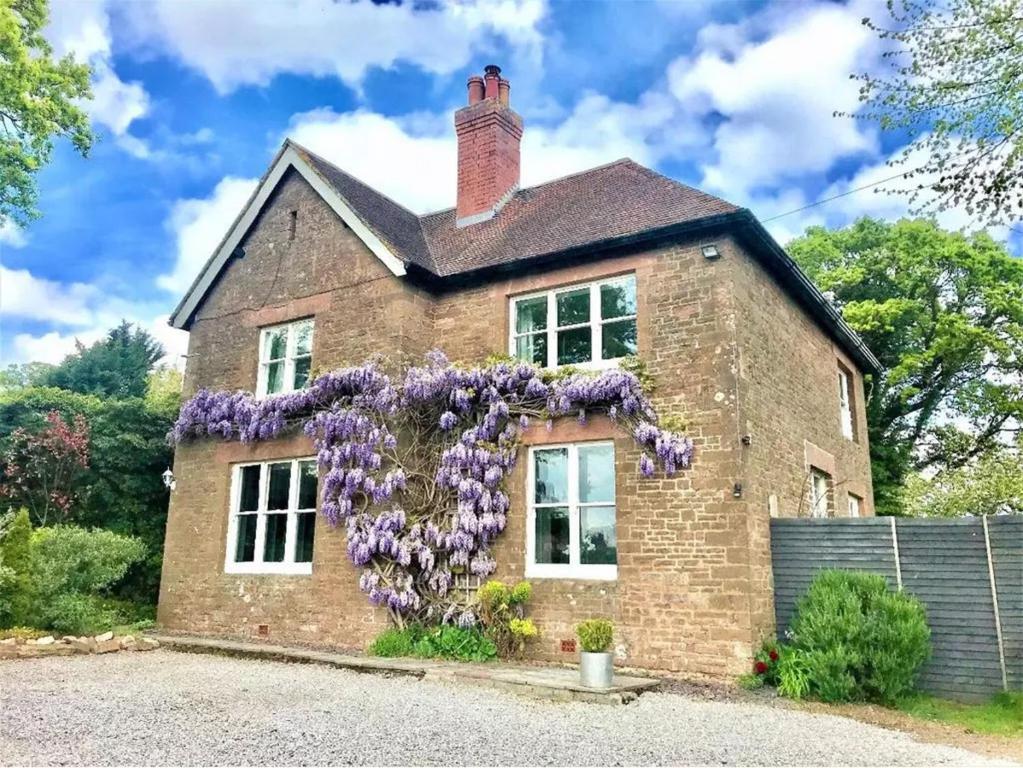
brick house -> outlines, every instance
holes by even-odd
[[[456,207],[419,217],[306,149],[286,141],[256,190],[173,314],[171,325],[191,331],[184,395],[203,387],[251,390],[261,395],[300,388],[310,375],[384,354],[391,365],[419,361],[434,347],[456,360],[478,361],[493,353],[509,353],[542,365],[607,366],[635,351],[658,382],[654,400],[660,412],[683,414],[695,443],[694,467],[670,478],[641,479],[635,442],[603,420],[526,430],[521,459],[508,484],[513,513],[494,551],[501,580],[530,579],[534,585],[533,615],[543,634],[536,654],[548,659],[572,659],[560,646],[580,618],[606,615],[614,620],[621,664],[716,677],[746,671],[752,647],[774,627],[768,521],[771,516],[873,514],[862,374],[877,368],[876,359],[749,212],[625,160],[521,190],[518,185],[522,119],[509,107],[509,86],[494,66],[469,79],[469,105],[457,111],[458,187]],[[369,605],[344,550],[344,533],[316,520],[317,476],[309,440],[301,435],[253,445],[199,439],[177,447],[158,618],[167,629],[361,648],[387,625],[386,613]],[[605,545],[598,556],[582,549],[581,541],[598,534]],[[541,482],[554,502],[534,503]]]

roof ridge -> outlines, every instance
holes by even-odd
[[[669,182],[731,206],[735,208],[740,208],[740,207],[723,198],[705,191],[702,189],[678,180],[647,166],[637,163],[633,163],[637,167],[651,175],[661,178]]]
[[[644,167],[628,157],[623,157],[609,162],[579,171],[573,172],[526,187],[521,187],[516,190],[515,194],[537,189],[545,186],[606,169],[615,166],[625,164],[630,164],[642,168]],[[421,219],[435,216],[455,210],[455,206],[449,206],[444,208],[428,212],[420,215]]]
[[[397,201],[385,193],[382,192],[372,185],[328,160],[321,155],[311,150],[289,137],[285,141],[286,144],[290,144],[300,151],[306,153],[321,162],[329,166],[334,170],[342,174],[403,210],[412,216],[418,219],[420,216],[403,204]]]

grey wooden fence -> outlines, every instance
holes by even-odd
[[[1023,517],[1000,516],[983,518],[946,519],[871,518],[855,519],[772,519],[771,536],[776,618],[780,637],[792,619],[797,599],[805,592],[815,573],[824,567],[863,570],[885,575],[892,589],[902,588],[918,597],[925,604],[932,635],[933,655],[920,676],[920,687],[937,695],[967,700],[984,698],[1001,690],[1023,690]]]

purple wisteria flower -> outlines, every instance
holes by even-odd
[[[331,525],[345,527],[347,557],[362,570],[359,583],[371,602],[397,614],[425,618],[442,615],[444,622],[470,627],[478,620],[465,604],[466,590],[455,586],[458,574],[485,579],[498,567],[489,549],[506,526],[511,503],[504,487],[516,463],[520,436],[534,418],[543,420],[550,431],[556,418],[573,417],[584,425],[592,414],[605,414],[643,448],[638,470],[645,478],[655,475],[659,466],[668,475],[691,465],[694,444],[686,437],[660,428],[654,409],[635,374],[619,369],[554,377],[528,364],[504,362],[469,368],[452,364],[439,352],[431,352],[425,365],[408,369],[398,386],[373,363],[324,373],[302,391],[258,399],[248,393],[200,391],[183,406],[170,436],[176,442],[206,437],[252,442],[272,439],[299,425],[312,440],[322,472],[320,512]],[[417,440],[422,444],[400,447],[399,435]]]

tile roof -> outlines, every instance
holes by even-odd
[[[774,276],[817,319],[866,370],[880,370],[880,363],[834,308],[748,210],[672,180],[627,159],[516,191],[493,219],[456,228],[454,207],[420,216],[289,139],[281,153],[291,146],[307,163],[309,167],[339,194],[358,218],[407,267],[412,265],[440,278],[449,278],[614,241],[626,241],[663,228],[690,225],[727,226],[748,244]]]
[[[739,210],[736,206],[670,179],[627,159],[517,191],[492,219],[464,227],[455,227],[455,208],[418,216],[312,153],[295,145],[320,175],[333,186],[371,230],[394,249],[396,255],[442,278],[559,252],[615,238],[626,237],[670,225],[688,222]]]

